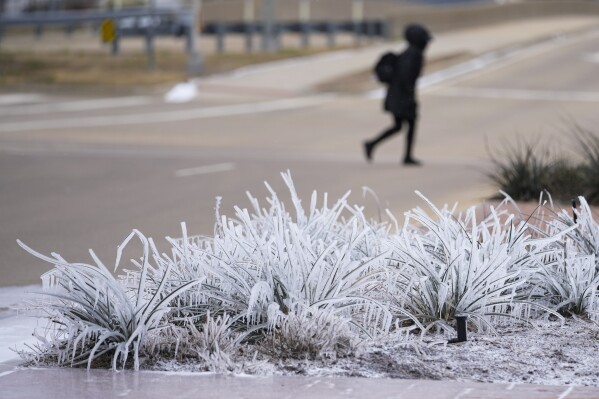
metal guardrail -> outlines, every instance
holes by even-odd
[[[9,16],[0,14],[0,41],[6,26],[33,26],[37,35],[42,35],[44,26],[53,25],[64,25],[68,33],[76,26],[85,23],[93,23],[98,27],[106,21],[110,22],[112,50],[113,54],[118,54],[121,38],[129,36],[145,36],[149,67],[154,69],[154,40],[155,36],[170,35],[184,38],[186,51],[194,58],[195,36],[199,33],[192,28],[196,25],[193,10],[187,9],[159,8],[131,8],[116,10],[69,11],[38,12]],[[364,37],[372,38],[379,37],[385,39],[389,38],[388,22],[383,20],[362,20],[360,21],[301,21],[209,22],[202,26],[202,34],[216,36],[216,47],[218,52],[225,52],[225,36],[233,33],[245,35],[245,47],[248,52],[253,51],[253,39],[255,35],[262,35],[262,50],[269,51],[280,48],[281,34],[286,32],[299,33],[303,47],[308,47],[313,34],[327,34],[329,47],[335,46],[336,35],[340,32],[348,32],[353,34],[357,44]]]
[[[280,32],[291,32],[300,33],[307,30],[313,32],[326,33],[332,30],[336,31],[355,32],[357,31],[365,35],[386,37],[387,33],[386,26],[386,22],[381,20],[365,20],[360,22],[346,21],[315,21],[297,22],[293,21],[287,22],[278,22],[274,24],[276,30]],[[208,34],[216,34],[220,30],[225,30],[230,33],[244,33],[250,30],[254,32],[261,32],[263,24],[260,22],[211,22],[204,25],[201,33]]]
[[[387,21],[379,20],[364,20],[359,22],[349,21],[310,21],[298,22],[294,21],[273,23],[270,29],[278,48],[281,34],[288,32],[300,34],[303,47],[309,47],[311,34],[323,34],[327,36],[328,40],[328,45],[331,47],[335,46],[335,38],[338,33],[343,32],[353,34],[357,43],[364,37],[372,39],[376,37],[386,39],[390,39],[390,33]],[[217,39],[217,52],[225,52],[225,46],[224,42],[226,35],[233,33],[246,35],[246,51],[251,51],[253,47],[252,40],[255,33],[264,37],[266,28],[264,22],[211,22],[205,24],[202,30],[202,34],[215,35]],[[266,45],[263,39],[263,49],[266,49]]]
[[[107,19],[113,19],[117,20],[127,18],[154,17],[180,15],[182,10],[155,8],[139,8],[135,9],[107,10],[81,11],[62,11],[42,12],[24,13],[24,14],[4,16],[0,15],[0,26],[27,25],[33,25],[44,24],[42,25],[69,24],[86,22],[101,21]]]

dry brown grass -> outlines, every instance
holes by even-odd
[[[186,78],[187,55],[179,51],[160,50],[156,52],[154,70],[149,69],[147,55],[141,52],[121,54],[114,56],[105,52],[61,51],[44,53],[25,51],[0,51],[0,87],[7,89],[22,89],[33,88],[38,89],[67,90],[121,91],[119,92],[151,90],[157,86],[171,84],[182,81]],[[210,54],[204,59],[203,74],[207,75],[234,70],[244,66],[283,59],[310,55],[326,51],[322,49],[284,49],[277,53],[252,53]]]

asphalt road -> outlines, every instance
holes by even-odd
[[[223,196],[222,214],[233,215],[233,205],[249,206],[245,191],[249,191],[262,200],[268,193],[263,182],[268,181],[279,194],[286,190],[278,173],[290,169],[301,197],[308,199],[312,191],[328,192],[331,200],[352,189],[352,200],[365,205],[376,218],[379,206],[373,196],[362,197],[362,186],[368,186],[378,194],[380,207],[389,207],[397,216],[422,202],[413,192],[418,189],[437,204],[459,202],[464,206],[479,202],[495,192],[484,173],[490,167],[489,152],[500,151],[504,143],[516,143],[519,138],[534,140],[564,152],[574,145],[569,135],[571,120],[591,129],[598,125],[599,81],[599,42],[596,34],[586,34],[574,40],[556,41],[529,49],[472,73],[421,90],[421,118],[415,155],[425,163],[421,168],[400,167],[404,136],[394,138],[377,150],[374,164],[365,163],[360,143],[383,129],[391,120],[380,111],[380,101],[352,95],[327,96],[316,93],[288,100],[275,92],[205,92],[197,99],[185,104],[164,104],[161,96],[110,100],[102,103],[95,99],[48,94],[28,104],[19,104],[16,98],[0,97],[0,149],[0,287],[36,283],[48,266],[29,255],[15,244],[18,238],[42,253],[58,252],[70,260],[89,262],[88,248],[93,248],[107,264],[113,264],[116,247],[134,227],[161,242],[164,236],[179,236],[181,221],[186,221],[191,234],[212,234],[215,198]]]

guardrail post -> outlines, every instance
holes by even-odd
[[[270,52],[274,52],[276,49],[274,26],[275,12],[275,4],[274,0],[263,0],[262,3],[263,22],[262,23],[262,47],[263,51]]]
[[[216,24],[217,38],[217,52],[222,54],[225,50],[225,37],[227,32],[227,28],[225,24],[223,22],[219,22]]]
[[[366,34],[367,37],[370,42],[372,41],[375,35],[376,22],[374,21],[366,21],[364,22],[365,26]]]
[[[308,22],[304,22],[302,23],[301,24],[302,46],[304,48],[308,48],[310,44],[311,24]]]
[[[273,27],[273,47],[274,45],[273,51],[278,51],[282,46],[282,39],[283,27],[279,24],[275,24]]]
[[[196,76],[200,75],[202,68],[202,60],[200,54],[197,50],[196,41],[198,33],[198,18],[201,12],[202,0],[193,0],[191,12],[191,22],[188,30],[189,44],[189,53],[187,67],[188,76]]]
[[[191,32],[193,31],[192,27],[187,26],[189,27],[185,27],[183,33],[185,42],[185,46],[184,46],[186,54],[190,54],[192,50],[192,45]]]
[[[245,25],[245,48],[248,53],[252,52],[253,48],[254,23],[248,21]]]
[[[364,0],[353,0],[352,7],[352,16],[354,32],[354,36],[355,44],[358,45],[361,43],[361,37],[363,32],[364,10]]]
[[[335,47],[336,43],[336,33],[337,27],[335,22],[331,21],[327,22],[327,36],[328,46],[331,47]]]
[[[243,19],[245,26],[244,32],[245,36],[245,48],[248,53],[252,52],[253,48],[253,38],[255,27],[255,19],[254,0],[244,0]]]
[[[310,0],[300,0],[299,7],[299,16],[300,28],[302,39],[301,38],[302,47],[305,48],[309,47],[310,43],[310,35],[312,30],[311,17],[311,7]]]
[[[362,41],[363,29],[363,23],[361,22],[355,22],[353,23],[354,41],[355,45],[360,45]]]
[[[153,70],[155,69],[155,59],[154,36],[154,27],[153,25],[154,21],[152,17],[150,25],[146,29],[146,51],[148,59],[148,69]]]
[[[390,36],[390,22],[387,20],[383,20],[381,23],[381,36],[385,41],[389,41],[391,37]]]
[[[120,42],[121,34],[119,25],[119,20],[117,19],[115,23],[116,34],[111,44],[111,51],[112,55],[118,55],[120,51]]]

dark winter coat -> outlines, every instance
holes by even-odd
[[[406,119],[416,119],[417,115],[416,84],[417,80],[421,73],[424,62],[424,51],[431,37],[427,30],[423,27],[419,25],[409,25],[405,31],[405,37],[409,44],[408,48],[397,57],[397,65],[395,74],[388,88],[387,94],[384,105],[385,110]]]

